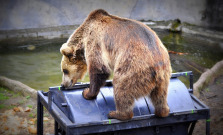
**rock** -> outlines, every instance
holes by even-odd
[[[178,19],[175,20],[168,25],[167,27],[169,31],[174,32],[182,32],[182,25],[180,20]]]
[[[14,80],[1,76],[0,77],[0,86],[7,88],[17,93],[19,92],[23,95],[26,96],[30,96],[35,100],[37,97],[37,91],[34,89],[33,89],[26,85],[18,81]]]
[[[35,50],[36,47],[34,45],[31,45],[27,46],[27,49],[31,51],[34,50]]]
[[[208,69],[203,73],[202,73],[200,77],[196,83],[194,83],[194,95],[199,98],[200,94],[200,93],[204,88],[205,87],[213,80],[218,76],[222,74],[223,72],[223,60],[218,62],[210,69]]]

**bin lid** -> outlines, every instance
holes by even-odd
[[[89,84],[87,85],[81,84],[81,85],[85,87],[80,88],[75,88],[70,90],[66,90],[58,91],[60,90],[53,88],[49,88],[52,93],[52,97],[54,98],[54,102],[64,113],[70,120],[76,124],[80,123],[81,124],[101,121],[108,120],[107,116],[109,112],[115,110],[115,105],[113,93],[113,86],[111,85],[105,86],[100,89],[100,92],[95,100],[88,100],[84,99],[82,95],[82,90],[83,92],[84,88],[89,86]],[[190,95],[187,88],[186,87],[178,78],[171,78],[170,81],[168,89],[168,95],[167,99],[169,108],[170,108],[170,112],[175,112],[190,111],[195,109],[195,108]],[[136,116],[141,116],[145,115],[154,114],[155,110],[150,98],[146,97],[135,100],[135,105],[133,110],[134,114],[134,118]],[[61,103],[67,103],[67,107],[63,107],[62,108]]]

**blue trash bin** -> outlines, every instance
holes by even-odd
[[[115,110],[115,104],[113,94],[113,86],[111,81],[107,81],[105,86],[101,88],[97,98],[93,100],[87,100],[82,97],[82,92],[85,88],[89,87],[89,83],[81,84],[76,84],[72,89],[64,89],[61,87],[50,87],[48,92],[38,91],[38,134],[43,134],[43,128],[42,121],[43,117],[43,106],[45,106],[55,120],[55,134],[61,133],[62,134],[153,134],[168,135],[177,134],[183,135],[192,134],[195,125],[197,120],[203,119],[207,119],[206,134],[210,134],[209,113],[209,108],[200,101],[193,95],[192,72],[173,73],[168,88],[168,95],[167,99],[170,110],[170,113],[168,117],[162,118],[156,117],[154,113],[155,110],[150,98],[146,97],[135,100],[135,105],[133,110],[134,116],[130,121],[121,121],[114,119],[108,119],[107,115],[110,111]],[[190,76],[190,87],[189,89],[177,78],[180,76]]]

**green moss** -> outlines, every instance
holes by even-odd
[[[186,43],[185,42],[182,36],[180,36],[182,35],[178,33],[174,33],[170,32],[169,34],[165,36],[161,39],[164,44],[167,48],[169,51],[169,49],[173,51],[177,51],[183,47],[182,44]]]
[[[44,117],[49,117],[50,115],[48,113],[44,113]]]
[[[216,84],[220,85],[218,84],[220,84],[222,83],[218,80],[217,79]]]
[[[27,107],[32,108],[34,106],[30,105],[27,105]]]
[[[205,91],[208,92],[209,92],[209,88],[206,88]]]
[[[22,95],[19,93],[13,93],[12,91],[13,94],[12,98],[16,98],[17,97]]]
[[[163,37],[162,40],[164,42],[168,42],[166,43],[171,42],[173,41],[173,33],[169,33],[169,34]]]
[[[9,99],[9,96],[5,95],[8,93],[8,90],[2,87],[0,87],[0,100],[5,100]]]
[[[7,107],[3,104],[0,104],[0,109],[6,108]]]
[[[29,117],[33,117],[33,113],[31,113],[30,112]]]
[[[0,109],[12,109],[16,106],[12,105],[6,106],[5,104],[0,104]]]
[[[19,96],[21,96],[21,95],[20,93],[16,93],[7,89],[7,88],[0,87],[0,100],[1,104],[0,105],[0,109],[12,109],[17,106],[13,105],[7,105],[7,102],[10,100],[12,100]],[[19,104],[23,104],[25,102],[24,100],[20,100],[19,103]]]
[[[25,103],[25,100],[22,100],[20,101],[19,102],[20,105]]]
[[[12,109],[17,106],[13,105],[10,105],[10,106],[5,107],[8,109]]]
[[[20,94],[22,93],[16,93],[6,88],[0,87],[0,101],[2,97],[3,99],[9,99],[9,97],[9,96],[6,96],[5,94],[8,93],[11,95],[13,96],[11,96],[10,97],[10,98],[14,98],[22,95]],[[3,95],[1,95],[2,93]],[[5,97],[6,98],[4,98],[4,97]],[[8,98],[7,98],[7,97],[8,97]]]
[[[186,22],[183,22],[183,25],[186,26],[197,26],[195,24],[191,24]]]
[[[2,93],[0,93],[0,100],[5,100],[9,99],[9,97]]]
[[[26,99],[29,99],[30,97],[31,96],[26,96]]]
[[[176,30],[177,27],[180,26],[180,23],[176,22],[174,22],[171,28],[174,30]]]

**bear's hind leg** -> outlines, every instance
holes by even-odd
[[[116,107],[116,111],[112,111],[108,114],[108,118],[112,119],[125,120],[130,120],[133,116],[134,115],[133,112],[134,98],[130,95],[128,94],[126,90],[121,90],[115,89],[114,92],[115,101]]]
[[[167,98],[168,82],[160,82],[159,85],[156,86],[150,94],[151,99],[153,104],[155,108],[155,115],[159,117],[167,117],[169,113],[169,108],[167,104]]]

